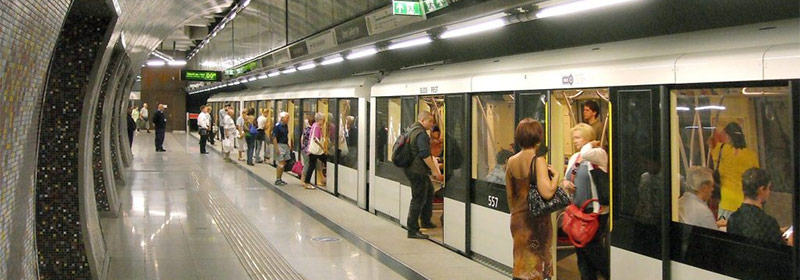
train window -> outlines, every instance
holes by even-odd
[[[339,99],[338,103],[339,121],[338,119],[339,145],[339,164],[350,168],[357,169],[358,151],[358,137],[359,133],[358,120],[358,99],[354,98],[350,98],[348,99]]]
[[[375,139],[376,145],[375,149],[376,161],[376,175],[385,178],[403,182],[406,180],[405,175],[396,167],[391,163],[392,153],[392,148],[396,139],[403,130],[403,103],[401,98],[377,98],[375,107],[376,111],[376,121],[375,125],[376,133]]]
[[[503,211],[508,211],[507,201],[499,198],[505,198],[505,164],[508,158],[514,154],[515,104],[513,94],[484,94],[473,96],[472,101],[472,178],[475,182],[476,203],[480,204],[487,202],[486,206]],[[490,199],[480,199],[487,196],[497,197],[493,203]]]
[[[296,100],[287,100],[287,105],[285,109],[288,114],[289,118],[287,122],[288,130],[289,136],[288,134],[288,139],[290,139],[291,145],[296,145],[300,142],[294,142],[296,135],[298,135],[296,123],[296,111],[299,110],[299,102]]]
[[[671,91],[671,130],[672,200],[671,217],[681,232],[680,237],[672,237],[681,245],[677,251],[673,249],[673,259],[738,278],[788,278],[791,274],[790,264],[791,256],[787,230],[792,224],[793,198],[795,179],[792,149],[793,138],[791,98],[788,86],[772,87],[736,87],[677,89]],[[703,262],[696,260],[714,246],[724,247],[730,254],[719,254],[719,262]],[[758,274],[751,274],[756,270],[739,268],[740,264],[759,267]],[[702,241],[714,242],[701,246],[695,244]]]

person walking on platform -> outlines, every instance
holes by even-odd
[[[150,133],[149,126],[150,128],[149,121],[149,114],[148,105],[149,104],[145,103],[142,105],[142,109],[140,110],[140,114],[142,121],[142,122],[146,129],[147,133]]]
[[[324,145],[325,141],[322,137],[322,130],[326,125],[325,114],[318,112],[314,116],[315,121],[311,126],[309,134],[309,143],[305,151],[309,154],[308,166],[304,170],[304,188],[309,189],[314,189],[314,186],[310,185],[311,176],[316,168],[319,159],[324,166],[326,164],[327,156],[325,153],[326,150]]]
[[[155,114],[153,120],[155,128],[156,133],[155,140],[155,146],[156,152],[167,152],[163,147],[167,119],[164,113],[165,108],[165,104],[158,104],[158,110]]]
[[[288,135],[289,132],[287,123],[288,123],[289,114],[286,112],[279,112],[279,121],[275,125],[272,132],[274,146],[278,148],[278,158],[277,156],[278,166],[276,169],[276,177],[275,186],[282,186],[287,184],[282,178],[285,164],[291,159],[291,146],[289,142]]]
[[[209,154],[206,150],[206,142],[208,141],[211,130],[211,125],[210,114],[208,113],[209,109],[208,106],[203,105],[201,108],[201,112],[198,117],[198,125],[200,137],[200,143],[199,141],[200,149],[200,154]]]
[[[301,137],[301,150],[300,154],[302,159],[303,169],[301,176],[301,181],[305,183],[305,176],[306,172],[310,165],[310,159],[308,149],[310,142],[311,129],[314,123],[315,123],[315,119],[313,114],[308,114],[307,118],[304,123],[303,131]]]
[[[426,131],[432,129],[435,124],[434,116],[429,111],[421,111],[418,115],[418,121],[409,127],[410,132],[409,134],[411,154],[414,156],[410,166],[404,170],[405,174],[411,183],[412,196],[407,219],[407,238],[427,239],[428,235],[421,233],[419,220],[422,220],[421,228],[432,228],[436,227],[430,220],[432,215],[433,187],[429,174],[433,174],[433,178],[438,181],[443,181],[444,178],[430,153],[430,140]]]
[[[218,115],[218,120],[219,140],[221,141],[225,139],[224,124],[224,120],[226,116],[228,116],[229,112],[228,112],[231,108],[231,104],[226,104],[223,108],[219,110]]]
[[[255,155],[255,159],[257,163],[263,163],[265,158],[262,153],[265,143],[266,138],[266,134],[265,130],[267,122],[267,109],[262,109],[256,121],[258,126],[257,130],[258,134],[256,137]]]

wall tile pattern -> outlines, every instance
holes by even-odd
[[[80,168],[78,158],[81,121],[83,105],[91,78],[90,73],[103,48],[104,34],[110,22],[110,18],[70,13],[61,31],[53,58],[41,113],[41,119],[45,120],[40,126],[37,182],[36,187],[36,236],[39,261],[39,271],[41,279],[89,279],[91,275],[82,229],[81,211],[78,173]]]
[[[103,76],[103,80],[98,95],[98,99],[94,117],[94,128],[92,158],[95,197],[98,211],[110,211],[110,201],[116,201],[108,197],[110,194],[107,190],[108,187],[114,187],[114,182],[105,182],[105,178],[104,173],[107,166],[114,165],[105,162],[103,152],[103,134],[108,132],[104,129],[103,122],[103,115],[106,98],[113,98],[112,95],[113,86],[109,85],[113,81],[113,77],[122,57],[121,53],[115,50],[112,55],[110,62]]]
[[[34,210],[34,185],[36,165],[36,133],[39,121],[38,115],[41,104],[41,98],[51,56],[61,27],[69,7],[70,0],[27,1],[23,0],[2,0],[0,4],[0,167],[0,238],[0,279],[37,279],[37,265]]]

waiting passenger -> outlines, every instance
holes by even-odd
[[[245,134],[244,129],[247,129],[244,126],[245,122],[245,118],[247,115],[247,110],[242,110],[241,115],[237,118],[236,123],[237,128],[239,137],[236,140],[235,145],[238,150],[238,161],[244,161],[243,154],[246,150],[245,139],[244,140]]]
[[[310,163],[308,148],[310,141],[310,135],[312,126],[315,122],[314,114],[308,114],[306,119],[304,123],[304,127],[301,136],[301,150],[300,154],[302,159],[303,169],[301,176],[301,181],[305,183],[305,175],[307,170],[311,164]]]
[[[718,141],[720,142],[711,152],[714,161],[718,167],[718,172],[720,176],[720,180],[721,196],[719,205],[718,218],[723,218],[727,219],[742,203],[743,199],[743,188],[741,179],[744,172],[750,168],[759,167],[759,162],[756,153],[747,148],[745,137],[739,124],[734,122],[727,124],[722,132],[715,135],[712,139],[712,143]]]
[[[254,160],[255,144],[257,133],[257,123],[255,117],[255,108],[250,108],[244,111],[247,112],[245,116],[245,123],[243,128],[246,132],[245,131],[246,149],[246,159],[247,165],[252,166],[254,165],[253,158]],[[254,129],[256,133],[252,133]]]
[[[266,134],[265,130],[267,123],[267,109],[261,109],[260,115],[258,117],[256,121],[258,126],[257,131],[258,129],[258,135],[256,136],[255,159],[256,163],[263,163],[266,156],[263,155],[262,151],[264,148],[266,138]]]
[[[787,244],[783,239],[781,230],[775,218],[767,214],[763,210],[763,205],[769,198],[771,194],[772,184],[771,180],[765,170],[758,168],[749,168],[742,176],[741,183],[743,187],[744,199],[738,210],[731,214],[728,223],[728,232],[734,234],[757,240],[763,241],[776,244]],[[787,242],[791,245],[792,238],[791,235]]]
[[[426,131],[432,129],[435,123],[433,115],[427,111],[421,111],[418,115],[418,121],[413,124],[409,127],[409,148],[414,156],[410,166],[404,169],[404,173],[411,183],[412,196],[407,219],[407,238],[426,239],[428,235],[421,233],[419,228],[434,228],[437,226],[431,222],[434,191],[430,176],[433,175],[434,179],[438,181],[443,181],[444,179],[435,162],[430,152],[430,140]],[[420,219],[422,222],[420,226]]]
[[[484,181],[497,184],[506,184],[506,165],[509,158],[514,155],[510,150],[503,149],[496,153],[496,162],[494,167],[490,173],[484,178]]]
[[[227,109],[222,109],[227,113],[221,116],[224,118],[221,121],[223,134],[222,143],[222,149],[224,154],[224,158],[227,162],[231,162],[230,154],[235,148],[235,139],[239,137],[239,132],[237,128],[233,119],[234,114],[234,110],[228,106]]]
[[[551,253],[552,235],[551,215],[543,215],[536,217],[531,216],[528,204],[528,192],[532,181],[536,179],[536,186],[543,199],[549,200],[554,196],[557,189],[558,178],[550,178],[550,174],[557,174],[547,162],[544,157],[537,157],[536,154],[543,139],[543,127],[539,122],[530,118],[524,118],[518,125],[515,131],[514,140],[523,150],[509,158],[505,175],[507,198],[511,215],[510,222],[510,229],[513,240],[513,267],[512,278],[517,279],[550,279],[553,274],[553,258]],[[510,152],[503,149],[500,153]]]
[[[717,221],[707,203],[711,197],[714,187],[713,171],[705,167],[694,166],[689,168],[687,172],[688,188],[686,192],[680,198],[678,202],[679,206],[679,220],[683,223],[715,230],[726,225],[726,220]]]
[[[286,166],[287,161],[291,160],[291,156],[292,150],[288,135],[289,131],[288,126],[289,113],[285,112],[279,112],[279,122],[276,123],[273,129],[273,143],[279,153],[276,159],[278,162],[278,166],[276,169],[276,177],[275,186],[282,186],[288,184],[281,179]]]
[[[595,132],[592,127],[587,124],[581,123],[572,128],[572,140],[575,148],[580,150],[570,158],[562,185],[566,190],[574,193],[573,203],[580,207],[588,200],[599,197],[598,192],[605,190],[597,189],[592,180],[590,170],[597,168],[607,173],[608,155],[600,146],[599,141],[594,141]],[[575,248],[580,272],[583,279],[596,279],[598,271],[605,279],[609,279],[609,250],[603,241],[607,233],[608,215],[609,211],[607,206],[594,202],[585,208],[599,214],[598,218],[599,226],[593,239],[583,248]]]
[[[311,176],[316,168],[318,162],[319,160],[324,167],[327,157],[325,149],[325,139],[322,138],[322,132],[326,125],[325,115],[319,112],[315,114],[315,121],[311,127],[309,135],[310,138],[308,146],[306,150],[309,155],[308,167],[305,168],[304,185],[305,189],[315,189],[310,183]]]
[[[601,119],[600,112],[600,107],[598,103],[593,100],[589,100],[583,103],[583,118],[586,124],[588,124],[593,128],[595,135],[594,139],[600,141],[603,136],[603,145],[606,146],[608,145],[608,135],[607,133],[604,135],[605,128],[604,123]]]

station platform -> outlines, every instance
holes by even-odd
[[[510,277],[428,240],[407,239],[405,230],[393,223],[361,209],[352,203],[333,196],[323,191],[303,189],[298,179],[287,175],[283,178],[289,185],[278,187],[273,185],[275,169],[265,163],[248,166],[241,162],[226,163],[218,152],[221,142],[209,146],[211,153],[202,156],[197,145],[198,135],[167,133],[164,153],[155,152],[153,146],[154,134],[138,132],[133,145],[134,162],[126,174],[129,184],[119,191],[123,205],[121,218],[100,220],[110,256],[109,279],[506,279]]]

